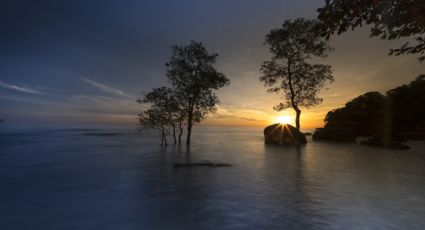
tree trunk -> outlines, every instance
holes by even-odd
[[[191,110],[190,112],[189,110],[188,117],[188,123],[187,130],[188,134],[187,132],[187,137],[186,144],[189,145],[190,145],[191,134],[192,128],[193,111],[194,110]]]
[[[291,63],[292,63],[291,59],[288,59],[288,64],[287,62],[288,68],[288,80],[290,92],[290,96],[291,104],[292,108],[295,110],[296,114],[296,120],[295,118],[296,127],[299,131],[300,129],[300,119],[301,111],[298,107],[295,101],[295,95],[296,97],[292,84],[292,80]]]
[[[300,110],[297,108],[295,109],[296,113],[296,121],[295,119],[296,123],[296,127],[299,131],[300,129],[300,120],[301,110]]]
[[[168,144],[165,134],[163,138],[164,138],[164,141],[166,147]]]
[[[181,144],[181,140],[183,133],[184,130],[181,124],[179,127],[178,143],[180,145]]]
[[[187,137],[186,144],[189,145],[190,145],[191,134],[192,126],[191,121],[190,124],[188,124],[187,130],[188,134],[187,132]]]
[[[165,144],[166,147],[168,145],[164,130],[165,129],[160,130],[162,131],[162,144]]]
[[[174,144],[178,143],[177,142],[176,136],[176,132],[175,128],[176,130],[175,124],[172,125],[173,129],[173,132]]]

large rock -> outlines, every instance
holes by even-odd
[[[302,133],[296,128],[290,125],[286,124],[281,124],[277,123],[269,126],[264,129],[264,133],[265,143],[268,144],[292,145],[303,145],[307,143],[306,136]]]
[[[349,129],[341,128],[317,128],[312,137],[314,141],[325,141],[346,142],[355,142],[357,137],[356,133],[353,131]]]

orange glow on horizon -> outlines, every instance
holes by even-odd
[[[256,112],[251,110],[247,111],[237,109],[233,110],[227,108],[222,110],[222,108],[215,114],[213,114],[203,121],[202,120],[201,125],[213,126],[244,127],[265,127],[272,124],[279,123],[285,123],[290,125],[295,126],[295,113],[290,110],[283,111],[278,113],[272,110],[261,110],[262,112],[254,113]],[[323,121],[326,111],[316,110],[309,110],[302,113],[301,118],[301,129],[313,129],[323,127],[324,123]]]

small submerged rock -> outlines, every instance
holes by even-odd
[[[344,128],[317,128],[312,137],[313,141],[324,141],[345,142],[355,142],[357,137],[357,135],[352,130]]]
[[[119,133],[113,132],[87,132],[89,133],[85,133],[81,135],[90,136],[114,136],[119,135]]]
[[[392,149],[410,149],[410,146],[402,143],[407,141],[406,140],[396,135],[389,136],[385,136],[381,135],[382,136],[376,135],[378,136],[374,136],[369,139],[365,141],[360,142],[360,144],[383,148]]]
[[[264,133],[265,143],[268,144],[291,145],[303,145],[307,143],[307,141],[306,136],[302,133],[296,128],[288,124],[277,124],[279,123],[268,126],[264,129]]]
[[[203,161],[201,162],[178,163],[174,163],[173,166],[176,167],[194,167],[198,166],[211,167],[229,167],[233,165],[229,164],[223,163],[208,161]]]

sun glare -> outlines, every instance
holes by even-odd
[[[291,122],[291,118],[292,117],[288,116],[284,115],[286,116],[280,116],[275,119],[276,122],[283,124],[289,124]]]

